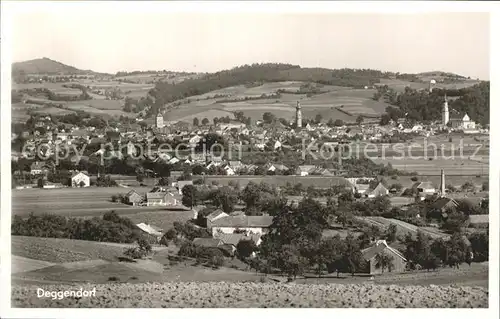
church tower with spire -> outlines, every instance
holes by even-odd
[[[295,117],[296,122],[296,126],[297,128],[301,128],[302,126],[302,117],[301,106],[299,101],[297,101],[296,112],[296,119]]]
[[[444,98],[444,102],[442,112],[442,124],[446,126],[448,124],[449,120],[449,113],[448,102],[446,94],[445,94]]]
[[[164,126],[164,121],[163,114],[160,112],[159,111],[156,117],[156,121],[155,126],[160,129],[164,127],[165,125]]]

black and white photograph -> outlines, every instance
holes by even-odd
[[[494,157],[494,113],[490,114],[490,79],[495,82],[493,74],[493,5],[476,11],[467,3],[448,2],[440,11],[425,3],[414,3],[360,2],[343,10],[318,2],[308,9],[305,2],[252,3],[220,2],[119,2],[17,2],[2,2],[2,219],[2,294],[5,318],[46,316],[57,317],[59,308],[488,308],[498,314],[498,164]]]

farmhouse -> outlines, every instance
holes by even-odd
[[[218,233],[224,233],[228,234],[242,232],[246,233],[247,235],[254,234],[264,234],[272,223],[272,216],[228,216],[215,220],[212,224],[212,234],[213,236]]]
[[[150,192],[146,194],[147,206],[175,206],[178,204],[178,200],[173,196],[173,194],[165,192]]]
[[[86,174],[83,172],[74,172],[71,177],[71,183],[72,187],[89,187],[90,185],[90,177]]]
[[[445,216],[447,210],[452,208],[456,208],[459,204],[453,199],[445,197],[441,197],[436,200],[431,206],[432,209],[438,211]]]
[[[260,235],[253,235],[247,236],[243,233],[237,233],[229,234],[219,233],[215,239],[221,240],[224,246],[228,246],[225,250],[229,252],[230,255],[234,255],[234,253],[237,249],[237,246],[240,241],[251,240],[256,244],[256,246],[260,245],[261,241]],[[255,257],[256,253],[254,251],[251,255],[251,257]],[[222,246],[218,248],[223,248]]]
[[[369,184],[356,184],[354,188],[355,192],[364,196],[369,189]]]
[[[406,267],[406,259],[401,252],[389,246],[385,240],[377,240],[372,246],[362,250],[362,254],[363,258],[367,263],[364,272],[370,274],[380,274],[386,271],[400,273],[405,271]],[[381,256],[388,256],[391,260],[389,264],[385,265],[380,259]]]
[[[412,188],[422,195],[431,195],[436,193],[436,189],[432,184],[431,182],[417,182],[413,184]]]
[[[221,218],[229,216],[228,214],[219,209],[217,209],[205,217],[206,219],[206,223],[207,229],[211,229],[212,227],[213,222]]]
[[[381,183],[380,183],[373,189],[369,189],[365,194],[366,197],[371,198],[388,195],[389,193],[388,189]]]
[[[248,240],[252,240],[258,247],[262,241],[260,235],[256,234],[251,234],[250,236],[246,236],[246,234],[242,233],[234,233],[230,234],[222,233],[217,233],[214,238],[219,239],[225,244],[228,244],[236,247],[239,242],[241,241]]]
[[[125,199],[126,203],[130,205],[135,206],[139,205],[143,200],[143,197],[134,190],[130,190],[125,196]]]

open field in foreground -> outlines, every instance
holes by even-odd
[[[17,307],[147,307],[180,308],[192,307],[201,308],[229,307],[234,308],[259,307],[265,308],[274,307],[298,307],[361,308],[370,307],[381,308],[385,307],[396,308],[449,308],[453,307],[466,308],[488,308],[488,292],[485,288],[466,287],[374,285],[310,284],[244,283],[229,283],[225,282],[209,283],[193,283],[166,283],[85,285],[81,286],[85,291],[96,288],[96,297],[56,299],[36,297],[36,286],[26,287],[14,286],[12,292],[12,306]],[[50,285],[43,288],[49,291],[79,289],[80,286]]]
[[[60,263],[98,259],[109,260],[116,260],[116,256],[120,256],[123,251],[123,247],[111,245],[106,245],[102,243],[89,241],[52,238],[46,238],[22,236],[11,236],[11,251],[13,255],[40,261],[55,263]]]

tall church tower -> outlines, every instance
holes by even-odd
[[[300,103],[301,102],[297,101],[296,112],[296,126],[297,128],[301,128],[302,126],[302,115]]]
[[[166,125],[164,125],[164,121],[163,116],[161,112],[160,111],[157,115],[156,120],[156,128],[162,128]]]
[[[444,102],[444,103],[442,111],[442,123],[443,125],[447,125],[449,121],[449,114],[448,103],[446,94],[445,93]]]
[[[441,170],[441,178],[440,195],[441,197],[445,197],[446,195],[446,190],[445,179],[445,175],[444,170]]]

